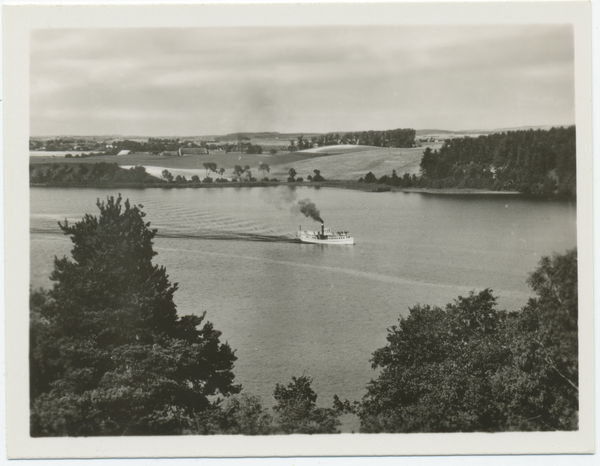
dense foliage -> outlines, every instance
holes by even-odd
[[[567,128],[553,128],[548,131],[538,130],[518,131],[480,136],[476,138],[467,137],[447,140],[439,150],[425,149],[420,163],[421,177],[407,173],[399,177],[394,169],[391,175],[384,175],[379,178],[370,172],[358,181],[369,183],[377,183],[401,188],[468,189],[482,189],[498,191],[518,191],[526,194],[572,198],[576,198],[576,165],[575,126]]]
[[[272,397],[278,402],[272,409],[264,407],[260,398],[246,393],[231,396],[227,398],[219,409],[213,409],[208,416],[204,416],[201,429],[196,432],[206,434],[233,434],[256,435],[291,434],[315,434],[338,433],[340,410],[329,408],[321,408],[316,405],[317,395],[311,387],[312,379],[306,375],[297,378],[293,376],[291,382],[286,385],[277,384]]]
[[[443,308],[418,305],[412,308],[408,317],[389,329],[388,344],[374,353],[372,363],[374,368],[381,368],[380,376],[370,382],[359,411],[362,432],[450,432],[530,430],[576,430],[578,425],[578,338],[577,265],[576,250],[544,259],[528,281],[537,294],[520,312],[509,313],[496,309],[495,297],[489,289],[463,297]]]
[[[350,144],[365,145],[381,147],[388,147],[409,148],[414,146],[416,131],[413,129],[395,129],[383,131],[370,131],[350,132],[344,133],[340,136],[336,134],[330,133],[323,136],[323,145],[342,144]]]
[[[526,193],[550,195],[555,194],[574,197],[576,193],[576,135],[575,126],[565,128],[553,128],[547,131],[540,130],[516,131],[471,138],[467,137],[447,140],[439,151],[425,150],[421,163],[423,179],[422,186],[444,188],[454,187],[463,188],[480,188],[498,190],[514,190]]]
[[[297,378],[293,377],[291,382],[286,386],[277,384],[273,394],[278,404],[274,407],[276,414],[275,418],[278,431],[288,434],[295,433],[313,434],[318,433],[335,433],[340,424],[336,410],[329,408],[320,408],[316,406],[317,395],[311,387],[311,379],[305,376]]]
[[[51,279],[55,282],[50,292],[33,292],[31,302],[30,377],[31,409],[31,432],[33,436],[55,436],[178,434],[195,428],[197,416],[215,406],[214,395],[226,395],[238,392],[240,387],[233,384],[233,363],[236,358],[229,345],[219,342],[220,333],[202,316],[178,316],[172,297],[178,285],[171,284],[164,268],[152,263],[154,230],[144,220],[144,213],[127,201],[122,206],[120,197],[97,203],[101,216],[87,215],[74,225],[58,224],[73,242],[72,259],[56,258]]]
[[[403,188],[421,187],[422,183],[422,179],[413,174],[406,173],[401,177],[398,176],[396,170],[393,170],[391,176],[384,175],[378,178],[371,172],[369,172],[363,177],[362,177],[357,181],[367,183],[374,183]]]
[[[38,164],[30,164],[29,169],[29,177],[31,183],[70,183],[86,185],[96,185],[104,183],[121,183],[125,184],[138,183],[158,183],[160,180],[148,174],[143,166],[138,166],[127,169],[120,168],[118,164],[114,163],[101,162],[92,164],[84,163],[60,163]]]
[[[394,130],[374,131],[362,131],[341,133],[328,133],[324,135],[320,135],[315,138],[315,141],[319,147],[342,144],[369,145],[369,146],[386,147],[409,148],[414,146],[416,131],[413,129],[392,129]]]

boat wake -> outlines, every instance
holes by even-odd
[[[252,232],[218,231],[213,231],[209,230],[196,232],[161,232],[160,229],[155,238],[184,239],[235,241],[266,242],[279,243],[302,243],[299,239],[290,236]],[[45,235],[64,236],[61,231],[56,228],[31,228],[29,233],[38,235],[41,234]]]
[[[285,243],[300,243],[301,241],[295,238],[281,235],[274,235],[255,233],[231,232],[214,232],[209,231],[205,232],[185,233],[157,233],[156,237],[161,238],[194,239],[205,240],[242,241],[262,242]]]

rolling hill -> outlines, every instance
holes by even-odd
[[[307,175],[313,175],[314,168],[320,170],[323,177],[330,180],[357,180],[370,171],[378,177],[386,174],[390,175],[395,168],[399,176],[406,172],[419,174],[419,166],[424,148],[386,148],[363,146],[330,146],[322,149],[333,155],[320,156],[305,160],[300,160],[290,163],[272,165],[270,175],[279,179],[286,179],[289,168],[293,167],[300,176],[306,179]],[[310,149],[314,155],[316,149]],[[304,153],[309,151],[300,151]]]

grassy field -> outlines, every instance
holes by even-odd
[[[293,167],[299,176],[306,177],[313,174],[314,169],[320,170],[323,177],[330,180],[356,180],[366,175],[370,170],[375,176],[390,175],[395,168],[398,175],[402,176],[405,172],[419,174],[419,166],[424,148],[383,148],[371,147],[356,151],[352,150],[348,152],[305,160],[300,160],[271,166],[271,175],[281,179],[286,179],[289,168]]]

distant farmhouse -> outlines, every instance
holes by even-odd
[[[117,155],[119,156],[128,155],[132,153],[134,151],[130,150],[121,150]]]
[[[179,152],[179,156],[199,155],[204,154],[209,154],[208,149],[204,148],[189,148],[181,147],[178,152]]]
[[[172,157],[179,156],[179,152],[177,151],[164,151],[160,153],[160,156],[167,157]]]

